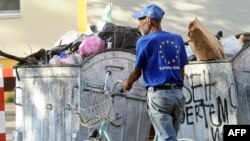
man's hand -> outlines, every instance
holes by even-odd
[[[128,90],[129,91],[132,87],[133,86],[126,81],[122,81],[122,86],[123,90]]]
[[[130,90],[131,89],[134,82],[140,78],[141,74],[141,70],[139,69],[134,68],[131,72],[128,79],[126,81],[122,81],[122,86],[124,90]]]

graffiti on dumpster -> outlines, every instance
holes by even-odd
[[[230,82],[228,74],[222,71],[218,73],[211,73],[205,70],[202,70],[201,73],[191,73],[187,76],[188,78],[187,84],[185,81],[185,88],[184,92],[186,99],[186,105],[183,113],[183,117],[182,124],[185,124],[187,126],[193,126],[197,124],[202,127],[210,133],[213,140],[219,140],[219,137],[222,132],[223,126],[225,124],[229,124],[230,122],[229,113],[230,115],[230,108],[236,109],[236,107],[232,101],[231,94],[234,93],[235,87],[234,83]]]

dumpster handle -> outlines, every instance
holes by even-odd
[[[71,100],[70,99],[71,103],[73,101],[72,97],[76,98],[74,100],[74,101],[76,105],[77,108],[77,106],[76,102],[77,104],[76,99],[77,99],[75,95],[74,97],[74,93],[75,91],[74,90],[79,88],[78,85],[76,85],[72,87]],[[71,104],[69,103],[65,104],[67,105],[66,109],[69,110],[71,110]]]
[[[46,104],[46,107],[45,108],[49,110],[52,110],[52,106],[53,108],[52,104]]]
[[[73,109],[71,108],[76,109],[78,105],[75,103],[77,103],[76,100],[77,100],[76,95],[74,100],[75,104],[75,108],[72,104],[73,100],[72,96],[73,98],[74,94],[73,96],[74,92],[74,90],[79,88],[78,85],[76,85],[72,87],[71,96],[72,97],[68,100],[67,101],[64,97],[63,100],[65,104],[65,108],[66,110],[70,110]]]
[[[124,70],[124,67],[111,65],[109,65],[104,68],[108,71],[115,70],[120,71]]]
[[[22,91],[21,95],[22,93],[23,95],[23,91],[21,87],[15,87],[14,90],[14,104],[17,105],[22,106],[22,104],[21,103],[17,103],[16,100],[16,90],[19,89]]]
[[[109,122],[114,126],[116,127],[120,127],[122,124],[123,123],[118,124],[113,121]],[[123,116],[119,116],[119,114],[117,112],[115,115],[115,120],[119,120],[119,119],[123,118]]]
[[[19,82],[20,80],[19,74],[17,69],[19,66],[18,65],[14,67],[15,69],[16,77],[18,80]]]
[[[231,90],[232,86],[234,86],[232,83],[229,88],[229,95],[230,103],[233,108],[237,108],[237,105],[233,105],[232,97],[232,93]]]

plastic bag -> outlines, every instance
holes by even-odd
[[[185,47],[187,55],[189,61],[193,61],[197,60],[197,59],[194,53],[193,52],[192,48],[188,45],[186,46]]]
[[[95,53],[101,50],[105,49],[105,42],[97,36],[95,35],[91,36],[89,36],[85,37],[79,47],[79,52],[81,56],[85,57],[93,53]]]
[[[230,35],[232,36],[229,36],[225,38],[221,38],[221,42],[223,46],[225,55],[227,59],[228,58],[234,56],[240,49],[241,51],[242,45],[242,43],[237,39],[236,38],[234,35]]]
[[[74,56],[71,54],[65,56],[64,57],[59,59],[59,64],[75,64]]]
[[[112,42],[112,48],[117,48],[130,49],[135,50],[137,40],[141,37],[141,34],[138,28],[134,28],[127,26],[119,26],[112,23],[106,23],[103,28],[101,32],[98,33],[98,36],[103,40],[107,42]]]
[[[49,64],[59,64],[60,56],[56,55],[55,55],[49,60]]]

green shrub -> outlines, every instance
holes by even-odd
[[[4,98],[5,102],[14,102],[14,92],[12,91],[6,91],[8,92],[4,92]]]

